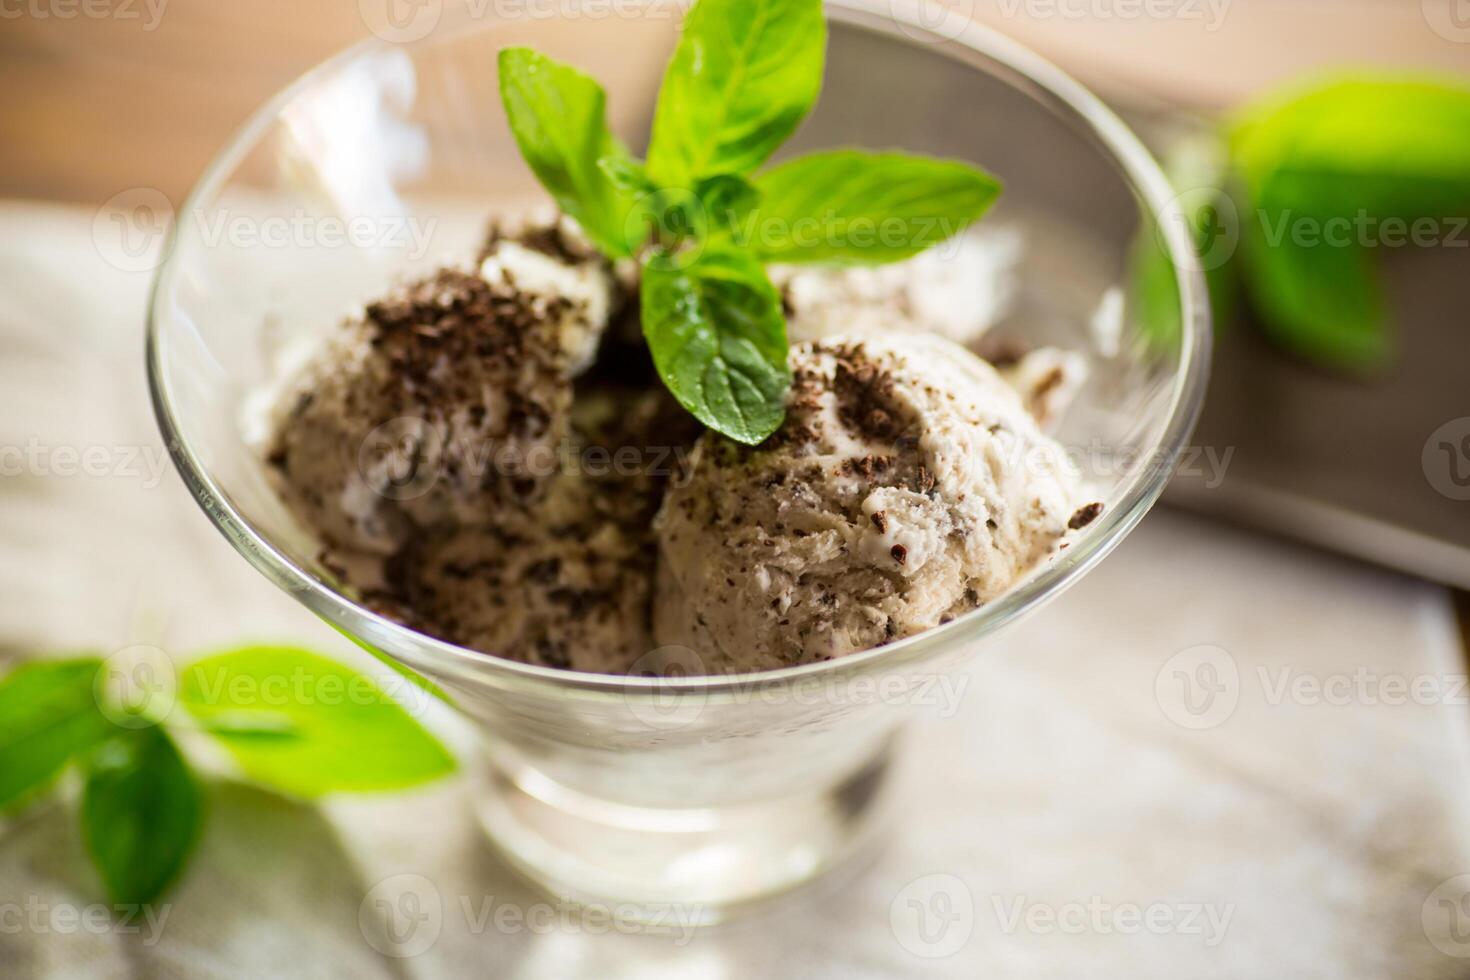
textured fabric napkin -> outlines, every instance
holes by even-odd
[[[82,855],[71,802],[43,805],[0,827],[0,977],[646,977],[794,977],[1470,977],[1470,923],[1465,669],[1446,594],[1426,584],[1160,510],[1087,580],[1015,630],[1006,648],[969,665],[955,710],[930,709],[905,744],[897,823],[882,852],[758,916],[709,932],[632,933],[575,916],[518,882],[475,829],[461,782],[394,798],[335,801],[316,811],[231,783],[213,786],[207,835],[185,879],[152,916],[96,927],[100,889]],[[94,246],[90,213],[13,204],[0,210],[0,659],[85,646],[107,652],[144,640],[181,654],[252,639],[287,639],[353,657],[342,641],[247,567],[208,524],[167,464],[146,403],[140,347],[148,275],[114,269]],[[408,881],[420,898],[409,941],[379,900]]]

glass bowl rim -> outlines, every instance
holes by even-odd
[[[423,665],[388,649],[380,652],[416,670],[459,669],[544,689],[617,694],[681,692],[718,695],[881,669],[916,646],[972,644],[1063,592],[1113,550],[1157,501],[1199,417],[1209,371],[1211,324],[1205,283],[1183,223],[1161,220],[1175,194],[1165,175],[1135,134],[1095,95],[1056,66],[992,28],[969,20],[958,33],[944,37],[901,12],[899,0],[825,0],[828,18],[912,44],[920,44],[993,75],[974,55],[1014,73],[1004,84],[1030,83],[1039,90],[1038,102],[1053,101],[1095,139],[1153,219],[1176,272],[1182,326],[1178,362],[1165,429],[1141,457],[1153,462],[1133,475],[1117,499],[1067,552],[992,602],[953,621],[879,647],[817,663],[735,674],[666,677],[586,673],[527,664],[470,650],[411,629],[367,609],[323,583],[285,555],[237,509],[189,445],[176,418],[163,361],[160,308],[173,268],[179,220],[172,225],[150,293],[145,350],[151,405],[171,457],[191,495],[236,550],[259,571],[341,630],[355,618],[402,640],[401,646],[424,652]],[[493,21],[449,36],[435,35],[407,46],[373,38],[348,47],[302,74],[253,113],[206,168],[178,213],[190,214],[212,198],[286,105],[340,66],[374,52],[433,44],[506,25]],[[914,9],[940,10],[927,0],[916,0]]]

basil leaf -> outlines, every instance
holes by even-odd
[[[825,55],[826,28],[820,0],[698,0],[685,21],[683,34],[665,74],[654,119],[648,165],[651,175],[660,185],[690,188],[697,178],[722,173],[750,173],[794,132],[816,101],[820,89]]]
[[[141,904],[155,900],[180,872],[198,840],[203,822],[203,803],[200,788],[176,746],[162,728],[152,727],[124,732],[98,749],[89,763],[81,813],[84,839],[110,896],[118,903]]]
[[[1328,215],[1365,215],[1380,219],[1448,218],[1470,214],[1470,87],[1409,78],[1348,77],[1317,84],[1258,103],[1236,116],[1231,134],[1232,156],[1245,179],[1256,188],[1272,181],[1274,194],[1282,204]]]
[[[564,212],[575,218],[589,237],[606,254],[618,258],[633,254],[625,232],[631,199],[611,181],[598,162],[605,158],[627,158],[627,152],[608,130],[605,113],[606,95],[594,79],[527,48],[508,48],[499,53],[500,91],[512,132],[527,163]]]
[[[762,198],[751,246],[769,261],[874,264],[904,260],[953,237],[985,213],[1002,189],[997,179],[966,163],[901,154],[840,150],[807,155],[777,166],[755,179]]]
[[[790,380],[785,324],[780,298],[755,256],[714,243],[687,267],[672,257],[657,258],[645,268],[641,292],[643,328],[658,372],[676,399],[706,425],[744,444],[758,444],[778,428],[784,417],[784,395]]]
[[[18,805],[49,784],[77,754],[90,749],[119,730],[100,712],[93,689],[102,662],[94,657],[64,660],[33,662],[17,667],[0,685],[0,808]]]
[[[374,792],[414,786],[446,775],[456,767],[450,754],[377,684],[376,680],[309,651],[282,647],[254,647],[215,655],[192,664],[183,673],[179,699],[221,745],[230,752],[248,778],[296,797],[311,798],[334,792]],[[262,738],[258,732],[231,732],[229,723],[255,710],[279,715],[278,724],[289,729],[289,734]]]

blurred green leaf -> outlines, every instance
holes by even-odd
[[[1129,285],[1131,305],[1144,338],[1151,349],[1163,352],[1176,352],[1181,341],[1183,323],[1176,267],[1158,236],[1156,225],[1150,222],[1137,234],[1130,248],[1129,262],[1130,278]]]
[[[306,650],[284,647],[252,647],[207,657],[184,670],[180,693],[181,701],[206,729],[215,728],[214,722],[256,711],[284,716],[291,726],[291,736],[263,738],[256,732],[230,732],[227,725],[211,732],[251,779],[293,796],[311,798],[334,792],[375,792],[405,788],[436,779],[455,770],[454,758],[370,677]]]
[[[707,215],[711,226],[722,231],[735,231],[757,205],[761,196],[756,187],[740,176],[728,174],[701,179],[696,185],[695,194]]]
[[[203,822],[203,803],[199,785],[171,739],[160,727],[125,731],[102,745],[89,761],[82,807],[83,835],[110,897],[117,903],[140,904],[155,900],[180,872],[198,840]]]
[[[1428,221],[1428,239],[1447,240],[1470,219],[1470,86],[1415,78],[1356,76],[1318,82],[1289,90],[1245,109],[1234,119],[1230,135],[1233,165],[1247,196],[1242,233],[1243,279],[1264,330],[1281,345],[1325,365],[1360,371],[1386,362],[1393,349],[1388,310],[1372,252],[1377,246],[1397,244]],[[1390,237],[1388,221],[1402,224]]]
[[[241,710],[234,712],[222,712],[210,716],[207,720],[200,723],[200,730],[212,735],[249,736],[268,738],[296,738],[300,734],[293,720],[286,714],[276,711]]]
[[[1354,215],[1360,210],[1375,218],[1457,217],[1470,211],[1470,86],[1415,78],[1361,76],[1332,79],[1289,90],[1245,108],[1235,119],[1230,132],[1234,165],[1253,189],[1270,182],[1279,203],[1325,215]]]
[[[119,730],[100,712],[93,689],[102,661],[90,657],[64,660],[31,662],[17,668],[0,683],[0,808],[18,805],[49,784],[76,755],[93,747]]]
[[[651,193],[658,189],[648,176],[646,168],[642,162],[625,152],[600,157],[597,161],[597,166],[610,181],[624,194],[634,198]]]
[[[328,625],[359,648],[403,677],[419,688],[449,705],[453,706],[454,702],[448,693],[432,681],[398,661],[390,655],[357,638],[335,624],[328,621]]]
[[[1356,371],[1381,363],[1391,351],[1385,301],[1371,252],[1355,243],[1336,245],[1324,241],[1302,246],[1288,238],[1272,242],[1270,227],[1278,227],[1283,215],[1268,189],[1258,202],[1260,218],[1246,225],[1243,254],[1246,289],[1268,335],[1282,346],[1324,365]]]
[[[1239,244],[1239,212],[1227,187],[1228,165],[1224,143],[1216,133],[1202,129],[1171,141],[1163,155],[1165,171],[1177,193],[1163,219],[1182,223],[1195,246],[1196,264],[1189,267],[1202,269],[1206,281],[1214,326],[1218,332],[1232,316],[1235,287],[1234,256]],[[1145,221],[1131,245],[1129,257],[1129,286],[1131,306],[1147,345],[1157,351],[1173,352],[1179,348],[1183,325],[1178,273],[1157,220]]]

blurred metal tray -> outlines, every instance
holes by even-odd
[[[1222,482],[1202,473],[1180,473],[1165,496],[1168,502],[1278,533],[1470,590],[1470,241],[1429,250],[1381,250],[1393,309],[1398,349],[1397,362],[1372,379],[1351,379],[1319,369],[1271,345],[1242,308],[1230,322],[1218,325],[1215,364],[1205,411],[1193,442],[1231,455]]]

